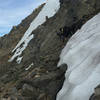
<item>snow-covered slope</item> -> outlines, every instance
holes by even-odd
[[[66,79],[63,86],[62,90],[58,93],[57,100],[89,100],[89,98],[92,94],[94,92],[94,88],[99,84],[100,84],[100,14],[97,15],[86,23],[83,27],[74,34],[65,47],[62,51],[60,58],[61,58],[59,63],[58,66],[64,63],[65,63],[68,65],[68,69],[65,75]]]
[[[48,18],[49,18],[55,15],[57,11],[58,11],[60,7],[60,3],[59,0],[47,0],[47,1],[44,7],[39,14],[35,19],[36,20],[32,20],[34,21],[30,24],[30,26],[27,31],[26,31],[24,35],[17,45],[13,50],[12,52],[14,52],[14,54],[9,60],[9,62],[13,61],[17,56],[17,60],[16,61],[20,62],[18,59],[23,57],[20,57],[20,56],[27,46],[29,42],[33,39],[34,35],[32,34],[31,34],[33,30],[35,30],[39,25],[43,24],[46,20],[46,16],[48,16]],[[22,60],[21,58],[20,60]]]

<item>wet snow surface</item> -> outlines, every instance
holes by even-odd
[[[90,97],[94,91],[94,88],[98,85],[100,84],[100,14],[97,15],[86,23],[83,27],[74,34],[65,47],[62,51],[61,55],[60,56],[60,60],[58,64],[58,66],[64,63],[66,63],[68,66],[68,70],[67,70],[65,75],[66,79],[64,83],[63,87],[59,93],[58,92],[57,100],[89,100]]]
[[[59,0],[47,0],[46,4],[45,5],[38,15],[35,19],[36,20],[32,20],[34,21],[30,24],[30,26],[27,31],[26,31],[24,35],[17,45],[12,52],[14,52],[14,54],[11,58],[10,60],[9,58],[9,62],[13,61],[16,57],[20,57],[20,56],[25,49],[28,45],[29,42],[33,39],[34,35],[32,34],[31,34],[33,30],[35,30],[39,25],[43,24],[46,20],[46,16],[48,16],[48,18],[49,18],[55,15],[57,11],[58,11],[60,7],[60,3]]]

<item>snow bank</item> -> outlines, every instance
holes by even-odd
[[[46,20],[46,16],[48,16],[48,18],[49,18],[55,15],[57,11],[58,11],[60,7],[60,3],[59,0],[47,0],[46,4],[45,5],[38,15],[35,19],[36,20],[32,20],[34,21],[30,24],[30,26],[27,31],[26,31],[24,35],[17,45],[13,50],[12,52],[14,52],[14,54],[9,61],[9,62],[13,61],[16,57],[20,56],[27,46],[29,42],[33,39],[34,35],[32,34],[31,34],[33,30],[35,30],[39,25],[43,24]]]
[[[89,98],[92,94],[94,92],[94,88],[98,85],[100,84],[100,14],[98,14],[90,20],[79,30],[74,34],[65,47],[62,51],[61,55],[60,56],[60,60],[58,64],[58,66],[64,63],[66,63],[68,66],[68,70],[67,70],[65,75],[66,79],[62,88],[60,92],[58,93],[57,100],[89,100]]]

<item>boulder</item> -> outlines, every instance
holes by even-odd
[[[89,100],[100,100],[100,85],[98,85],[94,90],[94,92],[90,98]]]

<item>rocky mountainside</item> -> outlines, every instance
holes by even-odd
[[[20,64],[16,63],[16,58],[11,62],[9,62],[9,59],[14,55],[14,51],[12,54],[12,50],[14,49],[29,27],[31,22],[34,20],[41,11],[45,5],[45,4],[42,5],[38,8],[29,16],[21,22],[18,26],[14,26],[10,33],[0,38],[0,100],[52,100],[56,100],[56,98],[57,94],[62,87],[63,83],[65,79],[65,73],[67,69],[67,65],[62,63],[61,67],[57,68],[57,64],[59,60],[59,56],[62,50],[67,42],[71,36],[71,35],[67,37],[65,41],[63,42],[60,40],[56,33],[60,28],[66,26],[70,28],[73,33],[73,34],[84,24],[95,15],[99,13],[100,11],[100,1],[98,0],[60,0],[60,7],[56,14],[50,18],[46,18],[46,21],[42,24],[37,27],[31,34],[34,34],[34,38],[31,40],[26,48],[22,53],[21,56],[23,56],[22,60]],[[100,98],[98,99],[91,99],[94,100],[99,100]],[[94,98],[94,94],[93,96],[90,98]],[[74,31],[73,29],[74,26]]]

